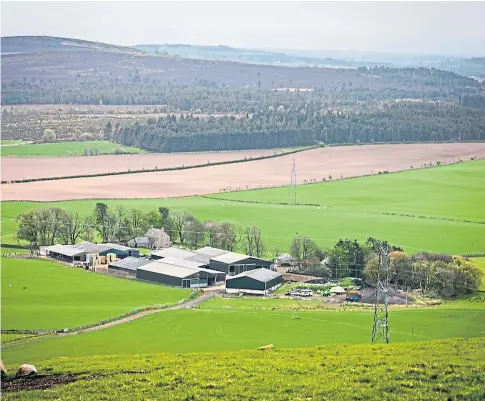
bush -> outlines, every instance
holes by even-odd
[[[44,131],[43,138],[43,142],[52,142],[56,140],[56,134],[54,130],[50,129],[45,129]]]
[[[117,147],[115,150],[115,154],[125,154],[126,152],[126,150],[122,147]]]

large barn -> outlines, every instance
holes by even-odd
[[[276,288],[283,282],[283,278],[282,274],[265,268],[261,268],[254,270],[248,270],[237,275],[226,278],[226,293],[241,293],[265,295],[272,291]]]
[[[214,270],[222,271],[223,272],[230,276],[236,275],[246,271],[262,268],[270,269],[273,262],[251,256],[232,252],[227,252],[216,256],[210,257],[209,267]]]
[[[146,258],[130,257],[132,256],[126,258],[112,262],[108,264],[108,271],[111,272],[125,274],[135,276],[138,268],[152,262]]]
[[[136,278],[140,280],[158,283],[173,286],[185,288],[200,288],[224,282],[225,274],[221,272],[201,267],[199,263],[172,258],[153,261],[151,263],[138,267],[136,271]]]

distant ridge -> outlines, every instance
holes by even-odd
[[[121,46],[86,40],[69,38],[45,36],[7,36],[1,38],[1,50],[2,54],[15,53],[31,53],[44,52],[97,51],[123,53],[140,54],[145,52],[129,47]]]

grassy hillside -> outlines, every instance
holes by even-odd
[[[424,250],[457,254],[485,252],[485,245],[481,239],[485,237],[485,224],[469,223],[460,220],[485,221],[485,209],[481,207],[485,198],[485,161],[479,161],[437,168],[301,186],[297,189],[299,202],[322,203],[322,207],[250,203],[196,197],[172,199],[120,200],[106,200],[109,207],[121,206],[146,210],[155,210],[160,206],[166,206],[173,210],[188,210],[201,220],[228,221],[240,224],[255,224],[260,227],[268,250],[268,256],[273,256],[276,248],[282,251],[288,250],[292,240],[297,234],[312,237],[321,247],[331,247],[341,238],[364,240],[370,236],[387,240],[411,252]],[[92,214],[96,200],[42,203],[28,202],[7,202],[2,204],[2,243],[15,243],[16,224],[14,219],[22,212],[41,207],[57,206],[77,211],[84,215]],[[282,188],[213,195],[219,197],[268,202],[289,201],[288,188]],[[435,219],[421,218],[417,216],[440,217]],[[438,218],[457,219],[452,221]],[[402,215],[390,215],[385,213],[394,213]]]
[[[189,295],[190,291],[114,278],[91,273],[80,269],[67,268],[62,265],[48,261],[9,259],[1,259],[2,290],[1,298],[2,308],[1,314],[2,329],[63,329],[96,322],[121,315],[138,308],[151,305],[173,303]]]
[[[366,312],[283,311],[200,309],[192,310],[164,311],[117,326],[85,334],[56,338],[3,350],[3,359],[15,363],[27,360],[34,362],[54,357],[70,357],[96,355],[152,353],[161,352],[181,353],[190,352],[218,352],[245,349],[252,349],[270,342],[279,348],[289,348],[342,343],[366,343],[370,341],[373,315],[372,311]],[[417,341],[458,337],[480,337],[485,331],[485,310],[406,310],[393,312],[390,317],[390,336],[392,342]]]
[[[66,142],[37,144],[24,144],[20,143],[16,146],[1,146],[1,156],[59,156],[82,155],[84,154],[84,149],[90,150],[94,148],[99,149],[99,152],[105,154],[114,154],[117,148],[123,148],[126,153],[143,153],[143,150],[136,148],[123,146],[105,141],[88,141],[84,142]]]
[[[451,340],[402,344],[378,345],[329,346],[295,350],[279,349],[263,352],[254,350],[226,353],[181,355],[167,354],[120,356],[99,356],[73,359],[59,358],[37,364],[40,372],[81,374],[76,382],[46,390],[2,394],[4,400],[49,400],[53,399],[72,400],[131,400],[135,399],[200,401],[205,400],[243,401],[266,400],[379,400],[479,400],[485,397],[483,372],[485,368],[485,338],[467,340]],[[8,367],[12,370],[18,366],[7,360]]]

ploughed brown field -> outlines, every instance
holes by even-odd
[[[223,189],[240,189],[287,185],[290,181],[293,159],[296,161],[297,183],[314,180],[321,181],[330,175],[336,179],[376,173],[383,170],[396,171],[421,167],[424,163],[451,162],[459,159],[468,160],[472,157],[485,158],[485,143],[458,143],[448,144],[373,145],[321,148],[271,159],[177,171],[133,174],[90,178],[85,178],[2,185],[2,200],[28,200],[47,201],[92,198],[96,199],[117,198],[152,198],[173,197],[215,193]],[[173,155],[181,158],[177,164],[189,164],[185,155]]]
[[[24,179],[81,175],[136,170],[187,166],[240,159],[270,155],[281,152],[280,148],[279,149],[253,150],[218,152],[184,153],[162,154],[118,155],[86,156],[40,157],[1,157],[1,176],[3,181],[20,180]]]

